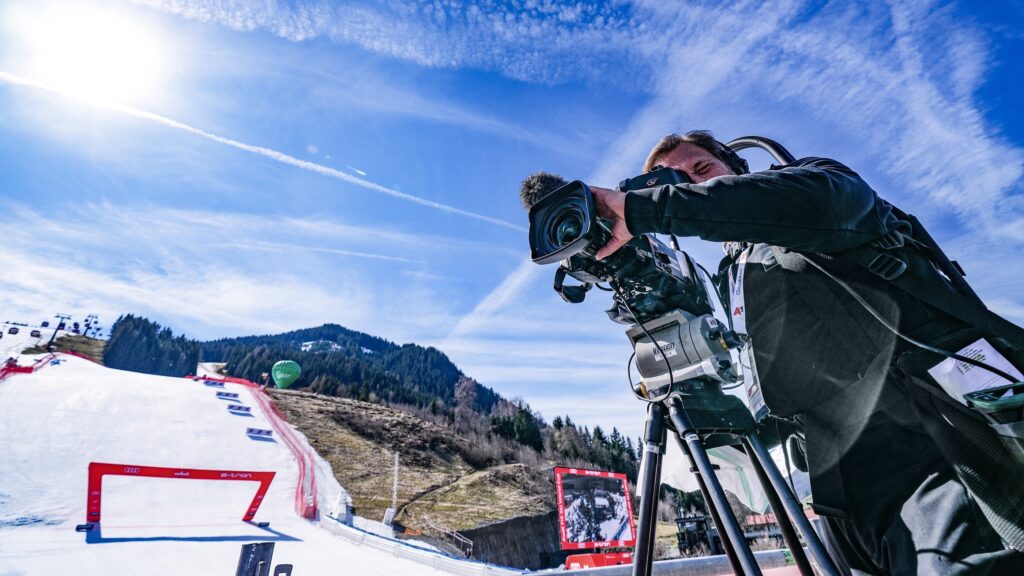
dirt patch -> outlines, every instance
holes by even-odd
[[[467,474],[449,484],[426,493],[402,508],[399,517],[400,521],[411,523],[419,521],[425,513],[432,519],[441,519],[450,528],[457,530],[469,529],[522,516],[531,516],[545,513],[555,509],[555,491],[552,474],[534,470],[523,464],[509,464]]]
[[[103,364],[103,356],[106,344],[105,340],[91,338],[81,335],[76,335],[72,334],[57,338],[54,344],[56,351],[63,352],[69,351],[83,355],[100,364]],[[38,354],[47,352],[44,346],[35,346],[24,351],[25,354]]]
[[[353,400],[295,391],[271,390],[271,396],[288,421],[295,425],[309,440],[318,453],[329,462],[338,481],[350,493],[358,515],[379,520],[391,504],[394,450],[399,452],[399,472],[398,501],[399,507],[430,491],[453,482],[473,468],[442,448],[432,449],[430,438],[440,434],[424,421],[412,422],[413,416],[378,405]],[[423,430],[430,430],[426,437],[419,436]]]
[[[379,520],[391,503],[394,452],[399,452],[398,521],[407,526],[418,529],[423,527],[423,514],[429,514],[432,521],[458,531],[521,516],[548,512],[555,509],[553,480],[550,471],[540,472],[522,464],[512,464],[477,470],[471,464],[473,451],[467,440],[448,429],[408,413],[377,404],[299,391],[270,389],[270,395],[285,417],[307,437],[314,448],[331,464],[336,478],[352,497],[358,515]]]

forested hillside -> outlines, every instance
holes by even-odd
[[[129,314],[120,317],[111,328],[110,337],[104,351],[103,362],[107,367],[167,376],[183,376],[194,371],[199,357],[199,343],[180,335],[175,337],[171,329],[160,325],[145,318]]]
[[[521,399],[510,400],[463,374],[441,350],[412,344],[400,345],[334,324],[271,335],[250,336],[202,342],[187,339],[150,320],[128,314],[119,318],[113,327],[103,360],[110,367],[181,377],[194,371],[197,362],[225,362],[227,374],[262,383],[276,361],[293,359],[302,366],[302,376],[290,387],[322,394],[384,404],[414,412],[446,426],[476,445],[473,466],[484,467],[499,463],[556,461],[563,464],[622,472],[635,479],[638,446],[614,429],[607,435],[599,425],[592,430],[575,425],[569,416],[556,416],[550,426]]]

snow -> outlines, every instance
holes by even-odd
[[[343,573],[367,575],[444,574],[431,563],[464,574],[496,574],[504,571],[478,563],[458,561],[341,525],[326,514],[342,492],[326,462],[317,456],[316,468],[321,514],[320,523],[301,518],[295,513],[296,461],[280,438],[258,441],[246,435],[246,428],[273,428],[246,386],[226,382],[221,390],[190,379],[161,377],[106,368],[77,357],[62,354],[33,374],[16,374],[0,382],[0,574],[74,574],[82,576],[116,574],[234,574],[242,543],[275,541],[274,564],[293,563],[297,574]],[[87,469],[90,461],[130,465],[277,472],[254,521],[270,521],[266,529],[240,520],[257,489],[256,482],[106,476],[103,483],[101,527],[85,534],[74,531],[75,525],[85,522]],[[228,412],[228,404],[243,404],[252,408],[248,415]],[[238,400],[227,401],[215,397],[218,391],[238,393]],[[26,366],[39,357],[21,356],[18,363]]]
[[[223,362],[201,362],[197,364],[196,376],[202,377],[223,378],[220,370],[227,364]]]
[[[321,340],[310,341],[301,343],[300,348],[303,352],[315,351],[318,352],[330,352],[340,350],[343,348],[335,342],[321,339]]]

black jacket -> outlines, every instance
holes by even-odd
[[[738,269],[737,255],[746,252],[744,295],[746,321],[764,401],[775,416],[798,418],[805,428],[814,507],[819,514],[846,519],[875,561],[887,552],[887,529],[902,526],[901,509],[914,498],[939,526],[953,527],[937,541],[957,542],[957,525],[972,508],[958,500],[962,509],[932,510],[927,489],[936,478],[956,477],[986,512],[986,517],[1007,541],[1024,541],[1024,496],[1018,483],[1024,468],[1010,458],[992,431],[960,407],[954,411],[925,389],[933,385],[925,371],[943,357],[911,347],[884,327],[835,282],[805,262],[806,255],[842,279],[902,333],[953,352],[987,334],[930,306],[875,275],[849,257],[857,248],[898,230],[911,238],[918,233],[849,168],[831,159],[809,158],[759,173],[715,178],[702,184],[679,184],[627,194],[626,221],[632,233],[666,233],[734,243],[719,267],[716,283],[723,298],[729,298],[728,271]],[[935,290],[954,290],[926,252],[903,247],[898,256]],[[913,529],[924,535],[933,529],[924,516]],[[1024,367],[1019,351],[1000,349]],[[950,558],[963,553],[951,545]]]
[[[723,259],[718,274],[720,292],[727,297],[726,270],[735,269],[738,252],[747,251],[745,298],[747,324],[764,399],[774,416],[799,416],[805,425],[814,504],[819,513],[845,516],[855,509],[862,514],[890,514],[941,462],[941,456],[916,418],[895,361],[904,348],[894,336],[835,283],[813,268],[786,265],[788,250],[819,254],[839,253],[877,239],[898,228],[909,229],[856,173],[834,160],[811,158],[755,174],[719,177],[702,184],[677,184],[628,194],[626,201],[627,224],[633,233],[657,232],[737,243],[737,249]],[[865,270],[851,267],[837,272],[890,321],[908,332],[943,322],[942,331],[957,328],[938,312],[912,299]]]
[[[669,185],[630,193],[626,199],[627,226],[633,234],[653,232],[699,237],[705,240],[762,243],[813,252],[835,252],[848,249],[882,236],[904,224],[894,216],[888,204],[880,201],[874,191],[852,170],[836,161],[822,158],[805,158],[783,167],[753,174],[719,177],[700,184]]]

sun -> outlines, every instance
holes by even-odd
[[[139,105],[150,100],[161,90],[167,65],[160,35],[150,23],[108,7],[77,2],[71,2],[21,14],[18,28],[25,50],[25,73],[33,79],[72,97],[101,104]]]

